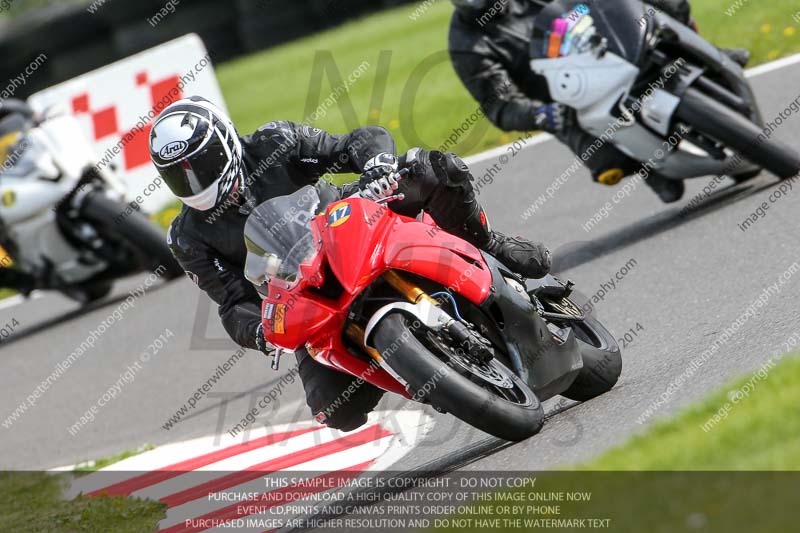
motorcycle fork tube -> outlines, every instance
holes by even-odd
[[[381,276],[388,284],[409,300],[412,304],[416,304],[423,298],[438,306],[439,302],[431,297],[425,292],[414,284],[408,281],[395,271],[388,271]]]
[[[416,304],[420,299],[425,298],[435,305],[439,305],[437,301],[429,296],[420,288],[404,279],[397,273],[393,271],[388,271],[382,277],[388,283],[412,303]],[[374,360],[379,363],[383,361],[380,353],[373,348],[369,347],[365,344],[365,332],[362,327],[354,323],[350,323],[345,332],[348,338],[360,347]]]
[[[351,322],[347,327],[346,332],[347,337],[356,344],[375,361],[380,364],[382,361],[382,356],[378,351],[370,347],[365,344],[365,332],[363,328],[357,324]]]

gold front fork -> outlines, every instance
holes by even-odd
[[[373,359],[380,364],[382,360],[381,354],[373,348],[369,347],[365,343],[365,330],[360,326],[351,322],[346,329],[346,334],[350,340],[357,344]]]
[[[421,299],[425,298],[435,305],[439,305],[439,302],[432,298],[423,290],[405,279],[395,271],[390,270],[383,274],[382,278],[412,303],[416,303]],[[365,341],[365,332],[362,327],[354,323],[350,323],[346,330],[347,337],[357,344],[378,363],[382,362],[382,358],[379,352],[373,348],[366,346]]]
[[[439,302],[432,298],[420,288],[405,279],[395,271],[391,270],[383,274],[383,279],[404,296],[412,303],[417,303],[420,299],[425,298],[435,305],[439,305]]]

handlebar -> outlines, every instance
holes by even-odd
[[[404,193],[398,193],[376,201],[379,205],[384,205],[394,201],[406,199]],[[399,182],[410,174],[410,169],[405,168],[398,171],[395,175],[395,180]],[[364,198],[360,190],[355,193],[348,198]]]

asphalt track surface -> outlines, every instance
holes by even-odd
[[[597,307],[596,314],[618,336],[639,324],[643,330],[624,351],[624,372],[619,384],[610,394],[583,404],[553,400],[547,403],[550,416],[543,432],[525,442],[507,447],[450,417],[430,411],[437,423],[416,449],[405,456],[392,469],[459,468],[474,470],[538,470],[587,460],[641,431],[659,417],[669,416],[732,378],[750,372],[783,349],[782,344],[800,328],[797,305],[800,274],[790,278],[751,319],[643,425],[636,421],[701,352],[800,257],[796,214],[800,201],[798,186],[774,204],[755,225],[743,233],[737,226],[768,198],[778,180],[766,173],[750,183],[714,193],[695,214],[683,218],[678,212],[710,179],[693,180],[682,203],[665,207],[643,183],[616,205],[611,198],[621,189],[593,184],[584,169],[571,178],[527,221],[522,214],[573,161],[573,156],[553,139],[529,147],[502,165],[499,152],[472,166],[478,178],[496,162],[503,168],[492,184],[481,187],[480,196],[496,228],[544,241],[556,252],[556,265],[562,276],[575,280],[582,294],[592,296],[633,258],[635,265]],[[204,304],[204,297],[188,279],[150,290],[26,412],[8,428],[0,426],[0,469],[43,469],[110,455],[148,443],[157,445],[227,430],[240,421],[254,400],[270,389],[294,363],[286,359],[277,375],[263,356],[249,351],[178,425],[167,431],[162,426],[237,348],[226,339],[214,311]],[[0,347],[0,422],[5,418],[122,302],[118,299],[85,311],[60,296],[50,294],[12,306],[0,302],[0,325],[15,319],[21,324]],[[800,94],[800,61],[790,62],[752,77],[765,118],[770,120]],[[169,330],[175,335],[97,415],[73,437],[67,429],[111,387],[156,337]],[[261,414],[260,423],[282,423],[309,418],[299,383],[293,384],[273,404],[276,408]],[[800,143],[800,118],[794,113],[774,135],[797,147]],[[614,205],[608,216],[588,233],[581,226],[608,201]],[[123,299],[143,281],[135,278],[120,284],[114,294]],[[380,407],[403,405],[395,398],[386,397]]]

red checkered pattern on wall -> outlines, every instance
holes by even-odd
[[[93,131],[94,140],[98,141],[114,135],[119,139],[129,139],[122,144],[124,164],[124,169],[128,171],[150,163],[148,140],[151,127],[149,122],[143,130],[129,129],[121,132],[118,117],[118,106],[114,105],[97,109],[93,109],[89,93],[82,93],[72,98],[72,110],[75,115],[85,114],[89,115]],[[136,86],[148,88],[150,95],[150,102],[151,108],[143,111],[140,115],[146,117],[149,111],[156,111],[155,106],[173,90],[178,88],[179,76],[174,75],[152,82],[146,72],[141,72],[136,74],[134,82]],[[175,100],[182,98],[183,94],[179,89],[179,95]]]

